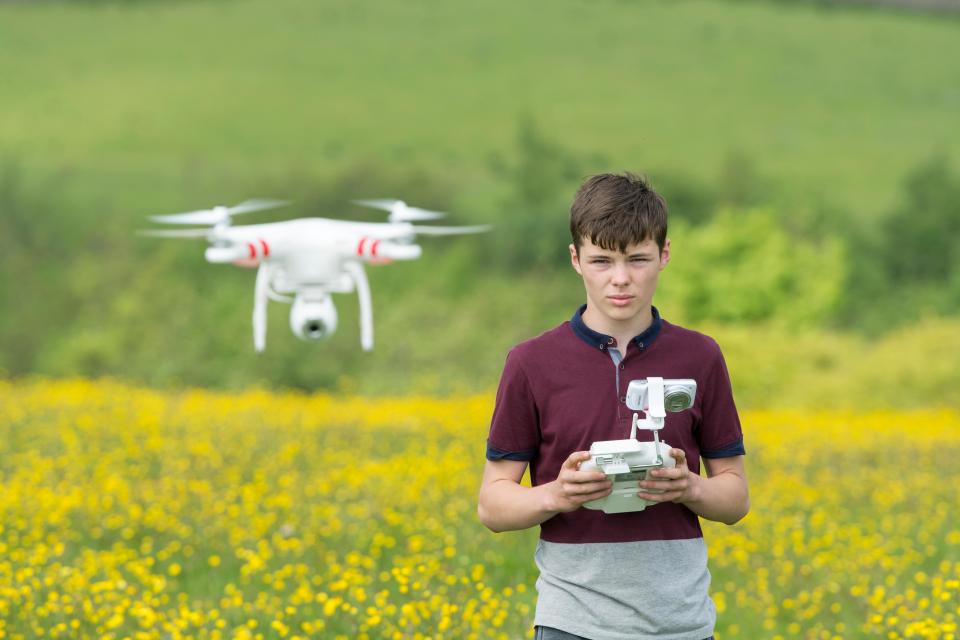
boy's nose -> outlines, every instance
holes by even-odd
[[[626,265],[620,264],[615,264],[613,270],[612,277],[613,283],[624,284],[629,283],[629,270]]]

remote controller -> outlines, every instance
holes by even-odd
[[[638,483],[646,478],[648,469],[675,467],[676,461],[670,454],[671,446],[664,442],[640,442],[634,439],[603,441],[594,442],[590,449],[591,459],[580,464],[580,470],[586,471],[601,470],[613,481],[613,492],[603,498],[586,503],[585,507],[611,513],[619,513],[643,510],[647,505],[656,503],[641,498],[638,494],[640,490]],[[660,490],[650,489],[646,492],[656,493]]]
[[[585,471],[598,470],[604,472],[613,482],[612,492],[608,496],[583,504],[586,508],[600,510],[606,513],[620,513],[644,510],[648,504],[656,504],[639,497],[639,482],[646,479],[648,470],[659,468],[671,468],[676,466],[676,460],[670,455],[671,445],[659,440],[659,431],[664,428],[666,411],[677,412],[690,408],[693,404],[696,392],[696,381],[691,379],[665,379],[658,377],[649,377],[645,379],[631,381],[628,386],[626,403],[629,408],[645,412],[643,421],[634,412],[630,439],[593,442],[590,449],[591,458],[581,463],[579,469]],[[641,442],[636,439],[637,429],[652,430],[654,438],[652,442]],[[645,492],[656,493],[661,491],[650,489]]]

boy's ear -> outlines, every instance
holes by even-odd
[[[576,245],[572,243],[569,245],[569,249],[571,258],[571,263],[574,269],[578,274],[582,275]]]
[[[665,241],[664,246],[660,254],[660,271],[666,266],[670,259],[670,240],[668,237]]]

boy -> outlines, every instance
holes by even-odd
[[[670,259],[666,203],[644,180],[632,175],[601,174],[588,179],[577,192],[570,213],[572,267],[583,279],[587,299],[570,321],[515,347],[508,355],[497,394],[478,506],[479,519],[494,532],[541,526],[536,553],[538,601],[534,623],[538,640],[585,638],[597,640],[641,639],[704,640],[712,635],[716,616],[708,591],[707,553],[697,516],[733,525],[749,510],[742,434],[722,353],[712,338],[663,321],[652,302],[659,276]],[[593,441],[628,438],[633,412],[624,405],[628,382],[649,376],[696,379],[698,393],[692,409],[668,415],[661,437],[672,445],[677,467],[655,470],[637,487],[639,496],[657,503],[642,511],[614,514],[581,508],[584,503],[610,494],[612,484],[601,471],[579,471]],[[529,463],[532,487],[519,484]],[[701,457],[708,476],[699,475]]]

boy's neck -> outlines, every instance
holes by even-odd
[[[587,306],[582,315],[583,322],[591,329],[599,333],[611,336],[617,340],[617,347],[624,356],[631,340],[642,333],[652,325],[653,319],[651,305],[647,305],[644,309],[630,318],[622,321],[618,321],[595,311],[588,301]]]

